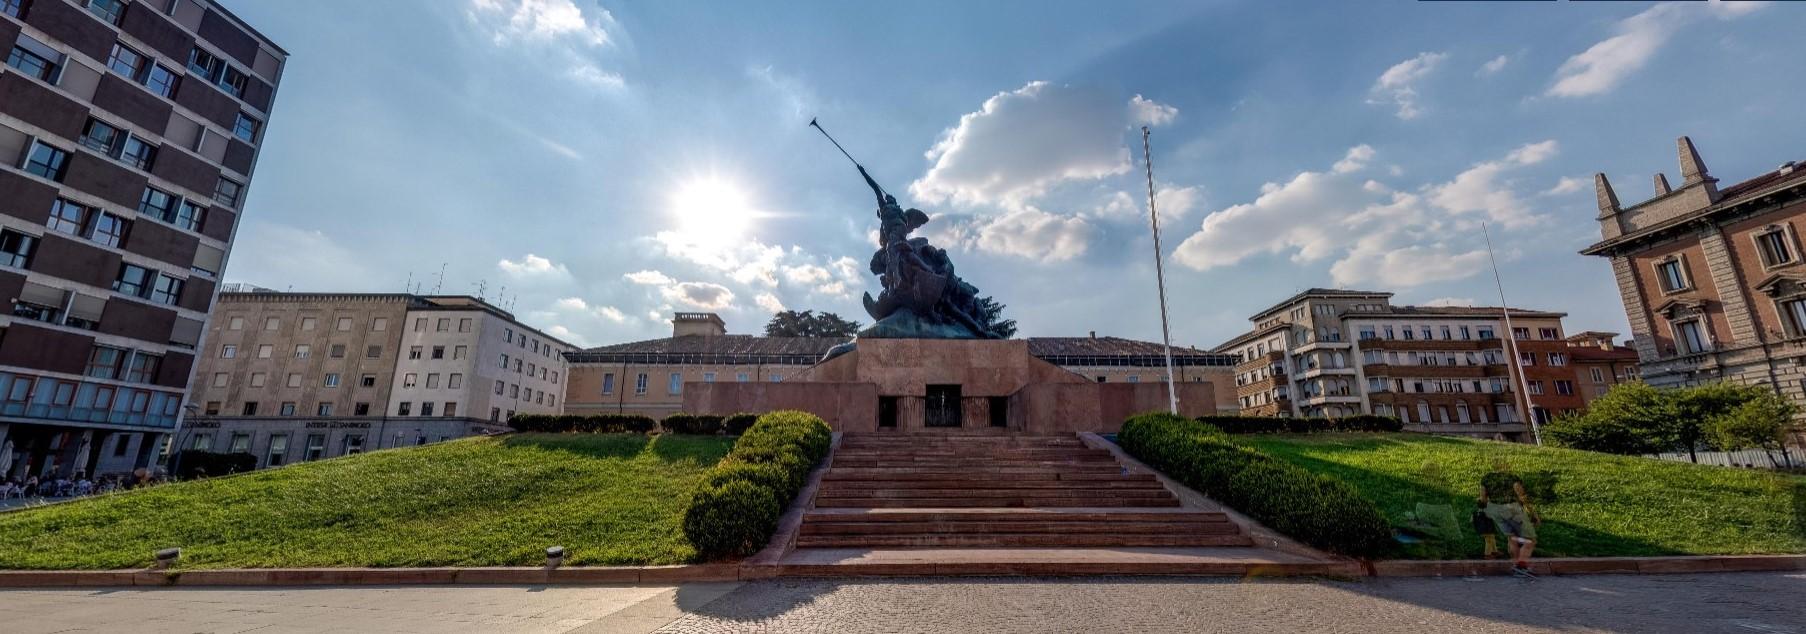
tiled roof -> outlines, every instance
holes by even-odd
[[[1356,298],[1367,297],[1374,297],[1389,298],[1394,294],[1383,291],[1368,291],[1345,289],[1317,288],[1311,288],[1300,292],[1259,312],[1249,319],[1256,322],[1261,317],[1307,297],[1352,297]]]
[[[1402,315],[1441,316],[1456,316],[1495,317],[1501,315],[1502,311],[1501,307],[1467,306],[1387,306],[1384,310],[1373,312],[1346,313],[1343,318],[1353,318],[1369,316],[1398,316]],[[1512,308],[1510,312],[1511,316],[1525,318],[1555,318],[1566,317],[1565,313]]]
[[[598,347],[568,354],[567,358],[573,362],[600,362],[631,360],[642,362],[713,363],[763,362],[768,363],[811,363],[848,338],[799,338],[746,335],[688,335]],[[1026,339],[1030,355],[1056,362],[1096,361],[1098,365],[1127,364],[1130,360],[1164,359],[1163,346],[1158,343],[1110,337],[1032,337]],[[1234,360],[1228,356],[1175,346],[1172,352],[1177,365],[1232,365]]]
[[[1736,200],[1743,195],[1756,192],[1789,179],[1806,176],[1806,166],[1797,166],[1787,173],[1783,173],[1778,169],[1729,186],[1719,190],[1720,198],[1720,204],[1740,202]]]
[[[1162,343],[1107,337],[1032,337],[1027,339],[1030,354],[1037,357],[1068,356],[1165,355]],[[1212,354],[1201,350],[1175,346],[1172,350],[1173,356],[1190,355],[1195,356]]]
[[[688,335],[684,336],[633,342],[592,348],[573,354],[586,356],[651,355],[711,355],[734,356],[781,356],[800,355],[818,358],[832,347],[848,340],[848,338],[771,337],[748,335],[723,335],[717,336]]]
[[[1568,352],[1575,361],[1628,361],[1633,362],[1638,359],[1637,352],[1631,348],[1623,347],[1615,347],[1609,350],[1596,347],[1585,346],[1569,348]]]

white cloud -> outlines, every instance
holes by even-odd
[[[1702,16],[1713,15],[1722,19],[1741,17],[1763,7],[1765,3],[1713,1],[1703,6],[1695,3],[1661,3],[1618,22],[1614,28],[1616,34],[1569,58],[1557,70],[1554,82],[1544,94],[1555,97],[1585,97],[1606,93],[1646,66],[1680,28]]]
[[[625,87],[625,80],[620,74],[605,70],[593,64],[583,63],[571,67],[567,72],[577,82],[596,88],[606,90],[617,90]]]
[[[1422,302],[1424,306],[1448,307],[1471,307],[1477,304],[1473,298],[1441,297]]]
[[[1394,65],[1386,70],[1376,81],[1371,89],[1368,103],[1396,105],[1397,109],[1396,116],[1404,120],[1414,119],[1423,112],[1418,104],[1418,95],[1415,84],[1435,70],[1447,57],[1446,53],[1423,52],[1417,56]]]
[[[1570,177],[1561,177],[1556,185],[1541,193],[1544,195],[1560,195],[1580,191],[1584,189],[1588,184],[1586,180],[1580,178]]]
[[[1156,189],[1156,204],[1160,211],[1162,227],[1170,227],[1172,223],[1181,220],[1192,211],[1200,207],[1203,202],[1203,188],[1199,186],[1181,186],[1170,184],[1160,184]],[[1146,205],[1145,194],[1137,196],[1124,191],[1117,191],[1112,193],[1104,203],[1097,207],[1096,217],[1120,221],[1133,221],[1146,224]]]
[[[588,305],[586,301],[580,298],[574,297],[559,298],[554,304],[554,307],[561,310],[576,311],[583,311],[588,310]]]
[[[553,325],[545,329],[546,333],[564,341],[582,347],[586,347],[590,345],[586,338],[562,325]]]
[[[1178,108],[1144,98],[1141,94],[1135,94],[1131,99],[1129,104],[1130,112],[1130,122],[1137,125],[1160,126],[1171,122],[1178,116]]]
[[[1495,74],[1501,71],[1508,65],[1511,60],[1510,56],[1506,55],[1500,55],[1483,64],[1476,74],[1480,76],[1487,76]]]
[[[731,308],[735,295],[731,290],[722,285],[706,282],[683,282],[664,287],[660,292],[667,301],[689,305],[699,309],[720,310]]]
[[[1477,224],[1467,213],[1480,210],[1507,226],[1522,226],[1536,220],[1499,179],[1502,171],[1545,160],[1557,150],[1552,141],[1515,148],[1505,159],[1483,163],[1450,182],[1421,188],[1422,194],[1408,192],[1345,170],[1303,171],[1284,183],[1267,183],[1253,202],[1234,205],[1205,216],[1200,230],[1185,239],[1171,255],[1178,264],[1201,270],[1230,266],[1262,254],[1289,254],[1292,261],[1307,264],[1329,260],[1332,281],[1340,286],[1373,283],[1402,287],[1464,278],[1484,270],[1487,254],[1477,242]],[[1375,153],[1351,151],[1343,160],[1371,161]]]
[[[954,127],[947,129],[926,156],[934,165],[908,188],[913,196],[931,203],[949,202],[964,205],[995,205],[1016,210],[1060,183],[1098,179],[1127,172],[1132,168],[1125,136],[1130,116],[1170,119],[1177,111],[1143,99],[1141,104],[1130,103],[1133,115],[1106,93],[1036,80],[1017,90],[1002,92],[986,100],[979,111],[963,115]]]
[[[615,22],[610,13],[597,5],[589,16],[571,0],[472,0],[469,13],[471,19],[492,29],[494,41],[499,45],[517,41],[563,41],[593,47],[604,47],[612,42],[609,32]]]
[[[238,238],[240,249],[235,249],[229,270],[230,279],[283,290],[340,291],[361,290],[376,291],[373,282],[400,285],[405,279],[398,277],[380,278],[372,268],[366,265],[360,251],[341,246],[332,236],[320,231],[251,219],[245,223]]]
[[[791,256],[782,247],[770,245],[750,239],[722,245],[719,241],[675,231],[661,231],[650,239],[663,250],[665,255],[726,273],[733,280],[742,283],[757,283],[769,287],[777,286],[780,263]]]
[[[595,313],[601,317],[617,323],[623,323],[628,320],[628,316],[620,310],[612,306],[601,306],[596,308]]]
[[[779,299],[774,295],[768,292],[762,292],[755,297],[755,304],[762,309],[773,313],[785,311],[785,307]]]
[[[625,274],[623,278],[636,284],[649,285],[658,285],[660,286],[672,284],[676,281],[661,272],[654,270],[643,270],[637,272]]]
[[[1454,214],[1483,213],[1489,218],[1507,227],[1523,226],[1537,222],[1538,218],[1507,183],[1500,181],[1506,172],[1514,168],[1539,163],[1555,155],[1560,149],[1554,139],[1526,145],[1513,150],[1502,160],[1481,162],[1457,175],[1454,180],[1431,188],[1428,192],[1428,201]]]
[[[783,268],[785,279],[792,283],[802,285],[812,285],[824,283],[831,278],[831,274],[826,268],[811,264],[797,265]]]
[[[1332,171],[1339,174],[1351,173],[1363,169],[1375,155],[1375,151],[1370,145],[1362,144],[1348,150],[1343,159],[1335,163],[1332,167]]]
[[[986,251],[1048,262],[1067,260],[1083,254],[1097,230],[1083,218],[1046,213],[1034,208],[1027,208],[982,222],[973,228],[976,247]]]
[[[529,253],[519,261],[513,261],[505,259],[498,262],[498,267],[511,276],[519,278],[532,278],[545,279],[570,277],[570,273],[564,265],[553,263],[549,259]]]

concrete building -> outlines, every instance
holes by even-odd
[[[1568,336],[1569,356],[1574,366],[1580,391],[1584,402],[1589,404],[1620,383],[1635,382],[1640,380],[1637,354],[1633,348],[1614,344],[1617,333],[1590,331]]]
[[[1625,206],[1603,173],[1594,176],[1602,240],[1581,252],[1609,259],[1629,320],[1643,380],[1654,386],[1681,386],[1720,381],[1767,385],[1798,406],[1806,402],[1806,279],[1798,231],[1806,214],[1806,170],[1791,160],[1774,170],[1721,189],[1689,137],[1677,139],[1681,184],[1675,189],[1663,174],[1655,174],[1653,198]],[[1806,445],[1806,431],[1796,430],[1794,442]]]
[[[574,414],[599,413],[633,413],[659,418],[682,410],[684,386],[691,383],[736,382],[779,382],[815,365],[828,349],[846,340],[839,338],[791,338],[728,334],[722,320],[714,313],[677,313],[673,319],[673,337],[593,348],[570,353],[571,377],[566,389],[566,412]],[[1091,335],[1084,337],[1027,337],[1029,354],[1098,382],[1159,382],[1165,380],[1164,357],[1161,344]],[[1216,390],[1216,407],[1230,413],[1236,409],[1229,379],[1231,356],[1178,347],[1172,351],[1177,382],[1210,382]]]
[[[1413,430],[1512,440],[1528,440],[1529,428],[1521,414],[1523,401],[1509,358],[1514,343],[1526,359],[1527,374],[1548,367],[1550,376],[1530,375],[1532,390],[1576,390],[1559,313],[1511,308],[1515,343],[1502,338],[1506,330],[1501,309],[1481,307],[1391,306],[1388,292],[1313,288],[1295,295],[1250,317],[1255,328],[1216,347],[1214,351],[1238,356],[1234,380],[1241,413],[1248,415],[1326,417],[1371,414],[1398,416]],[[1535,413],[1541,421],[1583,404],[1533,399]]]
[[[91,475],[122,472],[153,463],[184,412],[183,397],[255,168],[287,52],[210,0],[0,0],[0,48],[8,55],[0,73],[0,302],[0,453],[11,455],[9,475],[86,472]]]
[[[573,347],[517,321],[511,314],[473,297],[399,294],[339,294],[265,292],[221,293],[191,397],[200,410],[190,415],[177,436],[174,448],[254,454],[262,467],[506,430],[506,420],[515,413],[560,414],[567,372],[563,354]]]

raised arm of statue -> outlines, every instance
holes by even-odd
[[[886,194],[884,191],[867,172],[862,165],[857,165],[858,169],[860,173],[874,193],[879,207],[883,207],[886,202],[885,198]]]

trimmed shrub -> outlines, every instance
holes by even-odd
[[[508,425],[516,432],[564,433],[648,433],[658,426],[649,416],[623,414],[571,415],[517,414],[509,419]]]
[[[728,455],[708,473],[686,512],[683,530],[703,559],[714,559],[750,555],[765,545],[776,531],[778,518],[805,483],[811,470],[825,457],[833,441],[830,427],[817,416],[797,411],[778,411],[761,416],[741,435]]]
[[[712,435],[719,434],[722,428],[723,416],[713,415],[700,415],[677,413],[668,416],[661,421],[661,426],[665,432],[681,434]]]
[[[1216,427],[1168,414],[1145,414],[1128,419],[1117,439],[1123,448],[1138,459],[1214,499],[1244,513],[1271,528],[1321,550],[1370,559],[1394,548],[1389,524],[1376,506],[1348,484],[1316,474],[1237,443]]]
[[[725,417],[722,422],[724,430],[728,435],[740,435],[745,433],[759,418],[757,414],[747,413],[738,413]]]
[[[1371,415],[1355,415],[1341,418],[1301,418],[1238,416],[1205,416],[1197,418],[1199,422],[1215,427],[1226,433],[1235,434],[1350,432],[1393,432],[1402,431],[1404,423],[1395,417]]]

